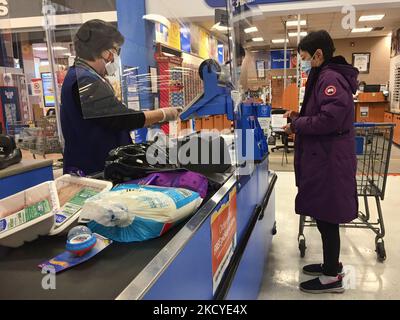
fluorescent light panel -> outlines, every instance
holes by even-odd
[[[48,50],[47,47],[36,47],[32,49],[35,51],[43,51],[43,52]],[[52,50],[59,51],[68,50],[68,49],[64,47],[57,46],[52,48],[54,49]]]
[[[361,16],[359,19],[360,22],[371,21],[378,21],[382,20],[385,16],[385,14],[382,14],[378,15],[369,15]]]
[[[276,39],[272,40],[272,43],[276,44],[285,43],[285,39]],[[288,38],[287,40],[286,38],[286,42],[289,42]]]
[[[367,27],[363,28],[356,28],[352,29],[352,31],[350,32],[355,33],[361,33],[370,32],[374,29],[371,27]]]
[[[264,40],[264,38],[260,37],[256,37],[258,38],[253,38],[252,41],[255,42],[263,42]]]
[[[253,33],[258,31],[258,28],[256,27],[252,27],[244,29],[244,32],[248,34],[249,33]]]
[[[298,33],[296,32],[290,32],[288,33],[289,37],[297,37],[298,35]],[[307,36],[308,32],[304,31],[305,32],[300,32],[300,36],[303,37]]]
[[[219,21],[218,23],[213,26],[212,29],[212,30],[216,30],[221,32],[225,32],[229,30],[230,30],[230,28],[226,26],[222,26]]]
[[[286,23],[287,27],[297,27],[299,24],[298,20],[294,20],[292,21],[287,21]],[[307,21],[305,20],[300,20],[300,26],[305,26],[307,25]]]

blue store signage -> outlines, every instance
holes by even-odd
[[[306,1],[304,0],[247,0],[247,4],[250,5],[270,4],[274,3],[291,2]],[[226,0],[205,0],[206,3],[211,7],[216,7],[214,8],[221,7],[225,7],[226,5]],[[239,0],[232,0],[234,6],[238,6],[234,4],[240,3],[239,2]]]
[[[271,51],[271,69],[284,69],[285,64],[285,50],[275,50]],[[290,68],[290,59],[291,55],[290,51],[287,51],[287,56],[286,60],[287,68]]]

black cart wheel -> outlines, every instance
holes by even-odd
[[[305,257],[305,253],[307,248],[306,246],[306,242],[305,239],[301,239],[300,241],[299,239],[299,246],[300,254],[301,258],[304,258]]]
[[[379,262],[384,262],[386,259],[386,252],[383,240],[382,242],[378,242],[376,245],[376,249],[377,257]]]

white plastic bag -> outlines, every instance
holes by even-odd
[[[109,238],[115,241],[124,242],[141,241],[157,237],[166,232],[171,226],[194,213],[202,203],[202,199],[198,193],[185,189],[154,187],[156,186],[126,185],[122,185],[111,191],[100,194],[88,200],[82,209],[81,214],[81,221],[90,221],[88,225],[93,231]]]

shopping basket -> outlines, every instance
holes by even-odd
[[[378,260],[382,262],[386,260],[386,252],[384,243],[385,229],[381,204],[384,199],[386,187],[391,150],[393,142],[394,124],[382,123],[355,123],[356,139],[357,169],[356,181],[357,179],[357,195],[364,200],[365,213],[360,211],[358,215],[358,220],[351,223],[341,225],[342,228],[362,228],[371,230],[376,234],[375,243],[377,256]],[[316,227],[316,221],[305,216],[300,216],[298,241],[301,258],[305,256],[306,248],[306,239],[304,233],[304,227]],[[378,218],[377,221],[371,221],[371,212],[368,198],[374,198],[376,205]]]

